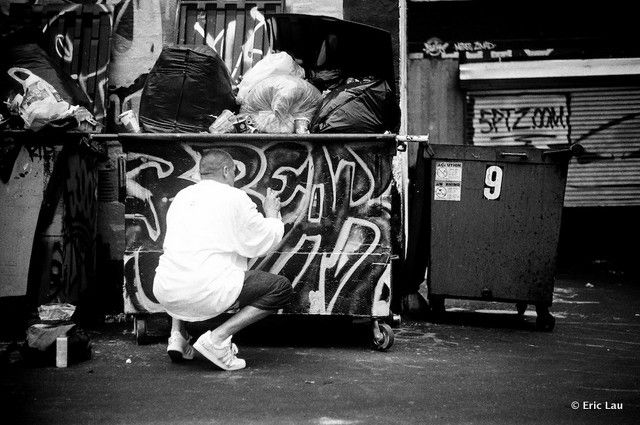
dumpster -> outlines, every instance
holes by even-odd
[[[0,299],[16,313],[23,310],[37,318],[37,306],[50,303],[70,303],[78,306],[73,319],[79,322],[94,322],[103,319],[96,306],[102,288],[95,283],[99,258],[97,253],[100,169],[105,159],[103,147],[90,142],[88,134],[99,131],[104,114],[105,73],[108,63],[111,18],[104,5],[67,5],[57,2],[4,2],[0,28],[0,128]],[[2,318],[9,317],[8,323],[21,322],[16,314],[8,314],[4,311]]]
[[[103,158],[104,152],[98,144],[91,142],[88,134],[80,132],[58,132],[2,131],[0,135],[0,218],[0,297],[13,297],[16,301],[24,299],[29,313],[36,312],[38,305],[63,302],[78,305],[77,319],[89,320],[94,318],[93,306],[98,290],[95,284],[96,270],[96,245],[98,164]]]
[[[188,90],[211,77],[210,68],[221,74],[216,80],[225,90],[216,88],[169,96],[166,88],[175,89],[172,77],[154,80],[143,89],[139,117],[144,133],[94,136],[121,144],[123,155],[121,162],[126,189],[125,210],[124,311],[134,317],[137,342],[144,342],[154,314],[165,314],[153,295],[152,285],[164,239],[167,210],[178,191],[198,181],[199,162],[203,151],[210,148],[226,149],[234,159],[238,171],[235,186],[245,191],[260,208],[267,188],[275,190],[281,198],[285,235],[275,252],[249,262],[249,267],[287,276],[294,286],[294,300],[281,314],[304,315],[329,315],[371,320],[376,348],[387,349],[393,342],[393,332],[385,320],[391,318],[392,264],[400,238],[399,194],[393,178],[392,160],[398,145],[394,132],[399,123],[390,33],[369,26],[320,16],[267,13],[256,29],[266,24],[268,40],[260,38],[266,52],[288,54],[304,72],[287,102],[275,101],[278,115],[299,115],[308,120],[309,130],[278,128],[261,128],[257,120],[263,115],[251,116],[251,130],[277,134],[246,133],[239,126],[229,134],[210,127],[216,117],[225,116],[225,111],[201,103],[199,96],[228,94],[226,81],[216,56],[224,59],[232,86],[238,82],[240,68],[232,63],[231,50],[238,52],[246,47],[227,33],[224,51],[215,55],[216,43],[209,43],[209,37],[183,42],[207,45],[171,47],[200,53],[189,56],[189,61],[208,51],[207,72],[183,73],[182,90]],[[282,111],[282,104],[298,105],[300,86],[312,86],[319,96],[323,91],[336,93],[337,105],[326,114],[308,115],[304,109]],[[167,128],[153,128],[145,123],[161,119],[153,111],[175,107],[180,113]],[[190,112],[184,103],[194,104],[192,110],[207,124],[198,129],[178,125]],[[367,105],[338,122],[347,126],[338,127],[322,120],[363,103]],[[248,64],[253,71],[256,49],[243,53],[241,84],[247,81]],[[241,97],[238,84],[237,103],[241,113],[255,113],[256,102]],[[164,75],[166,61],[159,60],[151,71]],[[179,20],[179,31],[190,31],[187,20]],[[226,113],[236,109],[225,102]],[[311,129],[315,122],[322,130]],[[359,119],[364,114],[370,121]],[[271,80],[263,76],[259,81]]]
[[[549,312],[553,296],[555,266],[568,163],[571,152],[577,152],[579,144],[570,148],[547,151],[529,147],[487,147],[455,145],[429,145],[424,150],[424,163],[426,178],[424,213],[430,223],[422,228],[426,261],[425,273],[428,292],[428,299],[432,312],[438,314],[445,310],[444,299],[452,298],[515,303],[518,314],[523,314],[528,305],[535,305],[537,313],[536,327],[541,330],[553,330],[555,319]]]
[[[235,186],[245,191],[260,208],[267,188],[275,189],[282,202],[282,217],[285,224],[285,236],[275,252],[250,261],[250,268],[280,274],[290,279],[294,288],[294,298],[290,306],[279,313],[295,315],[329,315],[371,320],[374,345],[383,351],[393,344],[393,331],[386,321],[393,318],[390,310],[392,263],[396,235],[400,232],[399,209],[394,208],[398,194],[392,172],[392,160],[397,148],[396,135],[388,134],[122,134],[118,135],[95,135],[94,138],[120,141],[125,157],[126,192],[125,213],[126,250],[124,257],[124,285],[125,313],[133,315],[138,343],[145,342],[150,314],[166,314],[153,295],[152,285],[165,234],[167,210],[178,191],[198,181],[199,162],[203,150],[214,147],[227,150],[233,156],[238,171]]]

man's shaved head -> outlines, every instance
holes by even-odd
[[[200,164],[200,175],[215,175],[221,173],[224,166],[230,167],[233,171],[234,167],[234,163],[233,159],[229,153],[220,149],[210,149],[203,153]]]
[[[233,179],[235,172],[235,165],[232,156],[226,151],[219,149],[210,149],[203,153],[200,163],[200,174],[202,178],[207,178],[217,180],[224,179],[228,183],[229,178]],[[224,176],[225,166],[227,171],[228,175]]]

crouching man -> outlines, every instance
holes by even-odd
[[[284,277],[261,271],[247,271],[247,258],[262,256],[275,247],[283,238],[284,226],[279,217],[280,201],[269,188],[263,206],[265,217],[259,213],[256,206],[246,193],[234,187],[235,167],[232,157],[224,150],[212,149],[203,154],[200,166],[201,181],[180,191],[171,204],[167,214],[167,226],[163,249],[156,272],[153,289],[154,295],[172,318],[172,328],[167,351],[173,361],[190,360],[194,355],[194,348],[217,366],[225,370],[243,369],[246,365],[244,360],[236,357],[237,347],[230,341],[236,332],[282,308],[288,303],[292,294],[292,284]],[[205,333],[191,346],[183,321],[191,322],[208,320],[232,308],[239,307],[239,311],[218,327]]]

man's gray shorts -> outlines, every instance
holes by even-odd
[[[285,307],[289,302],[293,293],[291,282],[286,277],[262,271],[250,270],[245,272],[245,277],[242,290],[235,304],[241,308],[249,305],[264,310],[277,310]]]

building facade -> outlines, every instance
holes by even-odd
[[[545,149],[579,143],[585,148],[585,154],[572,159],[569,165],[560,251],[561,262],[587,264],[606,263],[609,269],[633,265],[633,254],[623,247],[634,243],[639,234],[636,217],[640,203],[640,51],[636,41],[639,35],[630,8],[616,2],[606,7],[578,7],[546,1],[531,3],[495,1],[408,1],[407,8],[408,93],[407,122],[409,134],[429,133],[433,143],[491,146],[534,146]],[[409,155],[409,172],[410,182],[418,160],[415,148]]]

